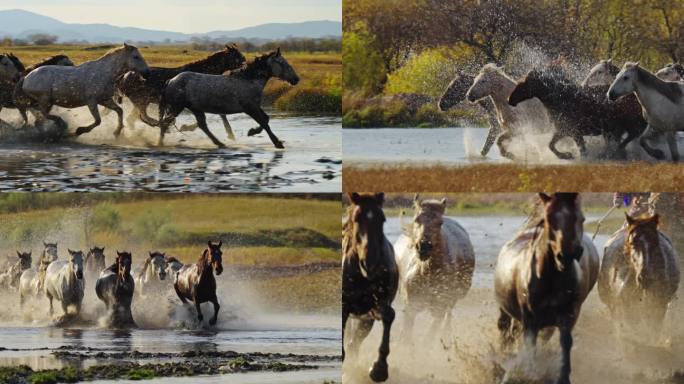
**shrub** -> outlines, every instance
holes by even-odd
[[[120,229],[121,218],[118,210],[110,203],[101,203],[92,209],[89,225],[93,231],[107,231],[114,232]]]
[[[444,50],[436,49],[432,50],[428,50],[409,59],[407,63],[396,71],[388,75],[387,82],[384,88],[384,93],[388,95],[408,93],[409,94],[421,94],[433,97],[439,97],[451,79],[454,71],[455,63],[447,54]]]
[[[275,107],[284,111],[311,112],[332,113],[337,115],[341,114],[341,92],[332,92],[324,89],[311,87],[302,88],[298,87],[290,90],[276,100]]]
[[[382,85],[385,80],[386,75],[382,58],[379,53],[372,49],[372,38],[364,33],[346,32],[343,34],[342,53],[344,66],[343,67],[343,82],[345,90],[352,90],[361,91],[367,94],[375,93],[382,89]]]

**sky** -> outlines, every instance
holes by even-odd
[[[105,23],[123,27],[132,27],[188,33],[201,33],[216,30],[232,30],[255,25],[274,22],[293,22],[317,20],[326,20],[341,21],[341,0],[0,0],[0,9],[21,9],[52,17],[67,23]]]

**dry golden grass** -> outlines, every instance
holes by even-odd
[[[653,164],[634,162],[623,164],[602,164],[530,166],[511,164],[497,165],[487,164],[464,166],[432,166],[428,167],[410,166],[390,166],[368,167],[344,166],[343,191],[425,192],[516,192],[557,191],[603,192],[614,191],[678,191],[684,189],[684,165],[667,163]]]

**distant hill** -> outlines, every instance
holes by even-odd
[[[218,38],[223,37],[268,40],[276,40],[291,37],[309,38],[336,37],[341,37],[341,23],[336,21],[312,21],[293,23],[271,23],[235,30],[215,31],[199,34],[190,34],[168,31],[162,31],[128,27],[120,27],[107,24],[87,24],[65,23],[56,19],[28,11],[16,10],[0,10],[0,37],[9,36],[16,38],[25,38],[30,35],[38,33],[45,33],[57,36],[60,42],[77,41],[87,41],[93,43],[120,43],[124,41],[180,42],[188,41],[193,37],[201,37]]]

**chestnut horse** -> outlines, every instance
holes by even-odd
[[[363,341],[370,332],[375,320],[383,322],[383,334],[378,357],[368,374],[373,381],[380,382],[387,380],[388,376],[387,358],[389,354],[390,330],[396,314],[391,305],[397,293],[399,277],[392,245],[385,236],[383,230],[385,218],[382,208],[384,197],[384,193],[370,194],[351,193],[349,197],[351,204],[343,231],[342,290],[342,358],[345,358],[344,338],[347,319],[352,316],[358,319],[358,325],[352,333],[349,349],[355,355]]]
[[[634,325],[641,322],[648,327],[659,328],[666,313],[669,304],[673,301],[680,282],[680,275],[678,262],[679,258],[669,238],[658,229],[659,215],[642,218],[633,218],[626,213],[627,227],[617,232],[606,244],[598,282],[598,290],[600,299],[609,309],[615,320],[628,322]]]
[[[121,328],[135,327],[136,325],[132,316],[131,307],[135,287],[135,283],[131,274],[132,256],[130,252],[117,252],[116,262],[102,272],[97,280],[95,288],[98,298],[104,302],[108,311],[111,311],[110,316],[110,326]]]
[[[215,325],[220,307],[216,293],[216,281],[213,272],[215,271],[217,276],[221,274],[223,270],[222,263],[222,250],[221,252],[222,241],[215,245],[209,240],[208,245],[196,263],[182,266],[178,272],[177,277],[174,283],[174,288],[178,296],[184,304],[190,300],[194,302],[197,311],[197,315],[199,322],[203,322],[203,317],[200,306],[203,302],[211,302],[214,307],[214,315],[209,321],[209,325]]]
[[[557,383],[569,384],[571,368],[570,357],[573,340],[572,330],[579,316],[581,306],[596,282],[599,271],[599,259],[598,254],[590,239],[583,234],[584,217],[580,205],[580,199],[578,193],[557,193],[552,196],[540,193],[540,217],[532,221],[533,226],[521,231],[510,241],[506,243],[499,254],[495,270],[495,293],[500,309],[498,325],[502,338],[502,348],[512,341],[512,321],[521,324],[527,347],[534,348],[539,330],[549,327],[558,327],[560,331],[560,342],[562,349],[562,368]]]

